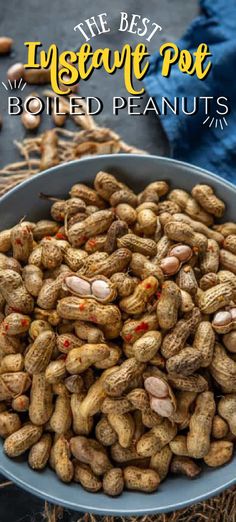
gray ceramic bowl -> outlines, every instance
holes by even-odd
[[[160,179],[170,180],[172,186],[176,186],[189,190],[197,183],[208,183],[214,187],[218,195],[224,199],[227,204],[226,220],[232,220],[236,218],[235,202],[236,196],[236,187],[209,173],[193,166],[172,160],[153,156],[121,155],[113,155],[89,158],[56,167],[42,173],[23,183],[3,197],[0,203],[1,219],[1,229],[7,228],[13,225],[25,216],[29,219],[39,219],[47,216],[50,204],[46,201],[38,198],[40,192],[64,196],[71,185],[77,182],[91,183],[99,170],[104,170],[113,173],[119,173],[119,177],[126,182],[137,192],[143,189],[147,183]],[[66,485],[59,481],[54,473],[48,468],[42,472],[35,472],[29,468],[25,459],[21,458],[20,461],[8,459],[4,454],[0,442],[0,472],[23,488],[49,501],[75,510],[100,514],[129,515],[151,514],[170,511],[182,508],[207,498],[236,483],[236,458],[224,467],[217,469],[205,469],[197,479],[190,481],[183,477],[171,477],[161,484],[157,492],[151,495],[133,492],[126,492],[119,498],[110,498],[100,493],[94,494],[87,492],[76,484]]]

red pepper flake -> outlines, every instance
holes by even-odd
[[[149,283],[148,282],[145,286],[146,289],[148,289],[152,288],[152,285]]]
[[[162,292],[161,291],[157,291],[156,296],[158,300],[161,298]],[[164,286],[164,285],[163,284],[163,286]]]
[[[79,308],[82,312],[84,310],[85,306],[84,302],[83,304],[82,302],[79,306]]]
[[[97,243],[98,242],[94,239],[90,239],[88,242],[88,245],[92,247],[95,247]]]
[[[144,322],[142,322],[135,328],[135,332],[146,331],[147,331],[149,327],[148,323],[147,323],[143,321]]]
[[[17,242],[15,243],[22,246],[22,242],[20,238],[16,238],[15,242]]]
[[[61,233],[57,233],[55,237],[56,237],[56,239],[62,240],[66,240],[67,239],[65,235]]]
[[[66,348],[68,348],[70,345],[71,344],[69,340],[68,339],[64,341],[63,346]]]
[[[8,323],[4,323],[4,328],[7,332],[9,329],[9,324]]]
[[[22,319],[21,322],[21,324],[23,327],[28,325],[28,319]]]
[[[126,342],[130,342],[132,338],[132,334],[127,334],[124,338],[124,339]]]

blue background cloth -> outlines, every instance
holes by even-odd
[[[236,183],[236,0],[200,0],[201,15],[195,19],[181,40],[177,44],[180,49],[187,49],[194,52],[200,43],[207,43],[213,56],[209,58],[212,62],[212,67],[207,77],[202,80],[198,79],[196,75],[192,76],[180,72],[177,64],[173,65],[169,78],[161,76],[162,61],[159,52],[152,56],[148,73],[144,81],[146,90],[149,95],[155,98],[160,108],[160,96],[166,96],[170,101],[175,96],[181,97],[185,96],[191,98],[195,96],[223,96],[229,98],[230,113],[225,116],[228,126],[224,126],[222,131],[220,126],[210,128],[202,123],[206,119],[203,110],[194,115],[188,116],[180,113],[178,116],[168,111],[168,115],[161,115],[161,120],[171,146],[171,155],[175,158],[189,162],[210,170]],[[214,106],[211,112],[212,116],[217,116]]]

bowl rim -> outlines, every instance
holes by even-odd
[[[186,500],[164,506],[153,507],[142,509],[135,509],[135,508],[123,510],[120,508],[104,508],[73,504],[73,501],[64,500],[61,498],[57,498],[54,494],[43,492],[34,485],[15,474],[15,472],[5,468],[2,458],[3,454],[1,449],[0,456],[0,472],[19,486],[40,498],[63,506],[76,511],[85,512],[89,512],[101,515],[131,516],[135,515],[139,516],[147,514],[154,514],[174,511],[191,505],[209,498],[223,491],[236,483],[236,477],[229,480],[218,486],[206,491],[206,493],[200,494]],[[217,180],[218,184],[227,187],[236,194],[236,186],[229,181],[203,168],[190,163],[170,158],[152,154],[137,154],[123,153],[121,154],[105,154],[97,156],[90,156],[64,163],[59,164],[36,174],[17,185],[10,190],[0,198],[0,203],[7,201],[12,194],[31,183],[36,179],[46,177],[56,171],[66,168],[70,165],[81,165],[81,163],[92,163],[100,158],[105,160],[114,162],[120,158],[141,158],[148,161],[157,160],[167,164],[178,165],[189,170],[193,170],[201,176],[209,179],[207,180]]]
[[[105,154],[89,156],[63,163],[60,163],[43,171],[33,175],[18,184],[0,197],[0,203],[8,199],[9,195],[11,195],[16,192],[23,187],[31,183],[34,179],[38,179],[42,177],[46,176],[51,173],[71,165],[81,164],[82,163],[89,163],[94,161],[99,158],[103,159],[118,158],[139,158],[150,160],[159,160],[162,162],[181,166],[192,169],[199,173],[207,176],[214,180],[215,179],[223,186],[227,186],[236,193],[236,185],[224,178],[208,170],[193,164],[172,158],[167,157],[158,155],[150,154],[117,153],[115,154]]]
[[[135,509],[135,508],[123,510],[120,508],[103,508],[86,505],[81,505],[75,504],[71,501],[65,500],[50,494],[46,492],[42,493],[37,487],[33,486],[29,483],[18,477],[13,473],[3,470],[0,462],[0,469],[1,473],[21,488],[41,499],[57,505],[57,504],[74,511],[85,513],[90,513],[100,515],[104,515],[123,516],[127,517],[132,516],[152,515],[171,512],[180,510],[184,508],[198,503],[211,498],[214,496],[219,494],[230,487],[236,485],[236,478],[232,479],[220,486],[212,489],[203,494],[197,495],[190,499],[176,503],[170,504],[167,506],[161,506],[142,509]],[[139,492],[133,491],[126,491],[127,495],[134,493],[139,494]],[[64,486],[70,487],[70,484],[63,483]],[[109,497],[111,502],[112,502],[113,497]],[[153,493],[158,494],[158,490]],[[80,484],[76,485],[82,488]]]

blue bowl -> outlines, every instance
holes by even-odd
[[[79,182],[91,184],[97,172],[103,170],[116,174],[137,192],[143,189],[148,183],[160,179],[168,180],[172,186],[190,190],[195,183],[207,183],[214,187],[217,193],[227,204],[226,220],[235,220],[236,216],[235,206],[236,194],[236,187],[216,176],[204,170],[185,163],[154,156],[122,155],[107,155],[89,158],[54,167],[26,181],[5,195],[0,201],[1,221],[1,229],[11,227],[24,216],[28,219],[36,220],[49,215],[50,202],[38,198],[40,192],[61,196],[65,196],[72,184]],[[77,484],[73,483],[69,485],[62,483],[51,469],[47,468],[41,472],[36,472],[29,468],[26,459],[11,460],[4,454],[1,441],[0,444],[0,472],[17,484],[28,491],[53,503],[62,505],[74,510],[99,514],[123,516],[162,513],[179,509],[213,496],[236,483],[236,457],[228,464],[221,468],[215,469],[205,468],[200,476],[191,481],[184,477],[170,477],[161,484],[157,492],[150,494],[131,492],[124,492],[121,497],[115,498],[108,497],[101,493],[93,494],[84,490]]]

